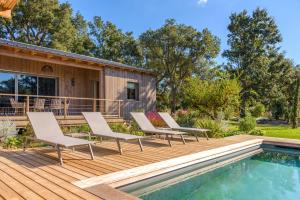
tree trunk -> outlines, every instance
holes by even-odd
[[[171,114],[175,114],[177,105],[177,99],[176,94],[177,96],[176,87],[172,87],[171,92]]]
[[[244,96],[243,95],[241,99],[240,112],[240,117],[243,118],[246,116],[246,97]]]
[[[292,128],[297,128],[298,126],[298,108],[299,92],[300,83],[300,79],[298,76],[296,83],[295,89],[295,93],[293,105],[292,121]]]

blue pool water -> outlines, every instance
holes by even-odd
[[[146,200],[295,200],[300,199],[300,160],[299,154],[282,153],[270,151],[264,151],[264,152],[215,170],[201,175],[195,176],[178,183],[168,186],[147,194],[140,196],[141,199]]]

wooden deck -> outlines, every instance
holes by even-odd
[[[95,160],[90,160],[87,147],[79,148],[74,152],[67,150],[63,150],[64,166],[59,166],[56,152],[50,147],[30,149],[25,152],[18,150],[10,150],[0,149],[0,199],[70,199],[74,200],[79,199],[101,199],[101,198],[85,190],[79,188],[71,183],[75,181],[135,167],[149,164],[168,159],[198,152],[232,144],[248,140],[254,138],[251,136],[235,136],[222,139],[212,139],[208,141],[202,138],[199,143],[193,139],[187,140],[187,144],[183,145],[181,141],[175,139],[172,149],[167,145],[167,141],[160,139],[156,139],[144,141],[144,152],[140,152],[139,146],[135,142],[127,143],[122,143],[124,152],[124,155],[119,155],[117,146],[114,141],[105,141],[93,147],[95,156]]]

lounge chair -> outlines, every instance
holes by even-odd
[[[81,139],[69,137],[64,135],[60,128],[58,123],[55,118],[55,117],[52,112],[28,112],[27,115],[34,131],[35,137],[27,137],[25,138],[24,147],[24,151],[25,151],[27,140],[28,139],[34,140],[38,140],[51,145],[55,146],[57,151],[59,160],[60,160],[60,164],[63,165],[63,160],[61,154],[61,147],[66,147],[66,148],[79,146],[88,145],[89,147],[91,158],[93,161],[94,157],[91,145],[93,142]]]
[[[100,112],[82,112],[83,115],[85,119],[90,127],[92,131],[92,135],[104,137],[112,138],[116,140],[120,154],[123,154],[123,151],[121,147],[120,140],[126,140],[124,141],[133,140],[138,140],[139,146],[140,146],[140,150],[143,151],[143,148],[141,140],[144,137],[127,134],[114,132],[113,132]]]
[[[171,146],[170,136],[173,137],[174,135],[178,135],[181,137],[183,144],[185,144],[185,140],[183,136],[184,134],[188,134],[187,133],[178,131],[175,131],[163,129],[159,129],[155,128],[152,124],[148,119],[144,113],[138,112],[130,112],[131,115],[144,133],[164,135],[166,135],[170,148],[172,145]]]
[[[207,132],[211,130],[207,129],[194,128],[186,127],[180,127],[177,123],[171,116],[169,113],[165,113],[159,112],[159,114],[161,117],[169,127],[173,130],[182,131],[194,134],[194,137],[195,135],[197,141],[199,142],[198,135],[199,134],[204,134],[207,140],[209,139],[207,133]]]

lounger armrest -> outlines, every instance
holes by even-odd
[[[70,133],[64,134],[67,136],[74,137],[75,138],[86,137],[90,137],[91,136],[90,132],[82,132],[78,133]]]
[[[162,130],[172,130],[172,128],[161,127],[157,127],[157,129]]]
[[[166,130],[162,130],[158,129],[156,130],[143,130],[143,132],[147,133],[158,134],[162,134],[177,135],[183,135],[188,133],[179,131]]]

